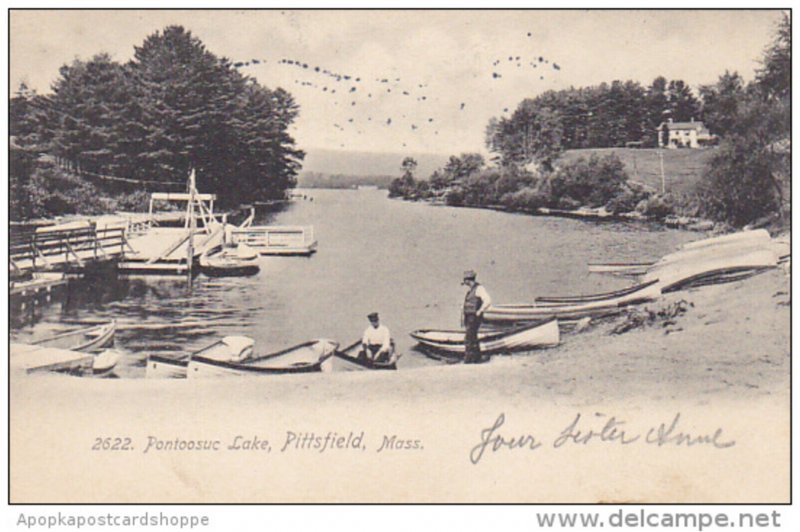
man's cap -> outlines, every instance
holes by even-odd
[[[377,312],[373,312],[369,314],[367,316],[370,321],[374,321],[379,319],[379,316]]]
[[[472,280],[476,279],[476,272],[472,270],[466,270],[468,271],[464,271],[463,278],[465,280]]]

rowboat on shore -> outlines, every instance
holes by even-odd
[[[555,318],[546,320],[505,331],[479,332],[478,339],[482,355],[521,351],[525,351],[540,348],[556,346],[560,341],[560,335],[558,322]],[[465,349],[465,331],[439,330],[426,329],[413,332],[409,335],[422,346],[435,352],[452,356],[464,357]]]
[[[113,320],[106,323],[81,328],[56,334],[56,335],[34,341],[30,344],[41,347],[62,349],[87,353],[96,352],[113,343],[116,329],[116,322]]]
[[[586,295],[570,296],[543,296],[535,298],[536,303],[542,305],[556,305],[558,306],[599,301],[606,300],[617,299],[644,289],[658,281],[653,279],[651,282],[636,285],[610,292]]]
[[[757,229],[759,230],[742,231],[719,236],[690,242],[683,245],[681,249],[688,250],[719,245],[732,244],[757,243],[767,244],[771,238],[768,232],[764,229]]]
[[[23,344],[11,343],[10,349],[9,367],[12,373],[32,374],[47,373],[60,373],[78,376],[99,377],[105,377],[112,373],[121,357],[118,352],[110,349],[94,354],[56,347],[43,346],[32,344]]]
[[[659,280],[658,284],[664,292],[674,291],[682,287],[686,287],[687,283],[701,276],[708,279],[718,274],[735,273],[743,273],[749,270],[756,270],[773,268],[777,266],[778,258],[772,249],[756,248],[738,254],[728,255],[711,255],[702,260],[684,261],[673,263],[668,263],[652,269],[643,278],[645,282],[655,279]]]
[[[241,243],[231,247],[222,245],[212,248],[203,253],[199,260],[201,271],[205,274],[211,276],[244,276],[257,274],[260,268],[258,264],[258,253],[254,250],[245,244]]]
[[[608,263],[588,263],[588,269],[590,273],[606,273],[624,276],[634,276],[643,274],[655,263],[651,262],[632,262],[628,263],[616,262],[612,262]]]
[[[251,356],[253,352],[254,341],[250,337],[236,336],[228,336],[199,350],[182,357],[173,357],[157,354],[150,354],[147,361],[146,378],[186,378],[189,361],[196,356],[204,356],[224,361],[239,362]]]
[[[255,376],[321,372],[331,371],[334,352],[338,347],[338,343],[328,340],[313,340],[273,353],[256,356],[251,353],[243,357],[231,358],[229,348],[225,345],[223,340],[193,355],[188,363],[187,378],[196,378],[226,376]]]
[[[352,371],[375,370],[396,370],[399,357],[396,352],[394,342],[392,341],[389,357],[384,360],[375,361],[362,356],[362,344],[360,339],[341,351],[337,349],[334,354],[332,365],[332,371]]]
[[[509,322],[509,323],[540,320],[549,317],[556,317],[560,319],[577,319],[585,317],[597,317],[615,314],[623,311],[625,307],[651,301],[661,296],[661,284],[649,278],[646,283],[635,286],[632,290],[626,290],[603,299],[578,300],[541,302],[537,303],[507,304],[493,305],[486,310],[484,317],[487,322]],[[562,300],[566,298],[555,298]]]

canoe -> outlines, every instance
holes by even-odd
[[[646,272],[647,268],[651,267],[655,263],[651,262],[632,262],[630,263],[589,263],[588,266],[589,272],[594,273],[608,273],[618,275],[640,275]]]
[[[549,317],[556,317],[560,319],[576,319],[589,316],[594,317],[609,315],[621,312],[625,307],[654,300],[661,295],[660,283],[650,281],[654,279],[648,279],[644,284],[636,285],[636,290],[605,299],[582,301],[573,301],[562,303],[537,303],[507,304],[493,305],[487,309],[484,316],[487,322],[518,322],[539,320]]]
[[[189,362],[193,357],[199,355],[224,361],[239,362],[251,356],[253,352],[254,341],[250,337],[240,336],[226,336],[220,340],[187,355],[182,357],[172,357],[156,354],[150,354],[147,361],[146,378],[186,378]]]
[[[352,371],[375,370],[396,370],[399,357],[396,353],[394,342],[392,344],[389,360],[385,361],[374,361],[364,358],[358,356],[361,350],[361,339],[342,350],[336,350],[333,357],[332,366],[332,371]]]
[[[555,318],[501,332],[482,332],[477,335],[482,355],[489,355],[504,352],[522,351],[558,345],[560,341],[559,325]],[[409,335],[423,347],[451,355],[463,356],[465,349],[465,331],[435,330],[416,330]]]
[[[613,299],[618,298],[639,291],[656,282],[655,280],[647,283],[632,286],[622,289],[610,292],[587,295],[571,296],[547,296],[537,297],[534,301],[538,304],[551,304],[562,305]]]
[[[188,363],[187,378],[196,378],[226,376],[253,376],[321,372],[331,371],[333,354],[338,347],[338,343],[328,340],[315,340],[300,344],[278,352],[259,356],[250,356],[236,361],[225,358],[225,349],[219,349],[220,353],[214,352],[214,346],[210,346],[209,351],[199,353],[192,356]]]
[[[81,352],[96,352],[109,345],[113,342],[116,329],[116,322],[112,320],[110,322],[60,333],[50,337],[31,342],[32,345],[36,345],[42,347],[62,349]]]
[[[777,266],[778,258],[774,252],[769,249],[757,248],[741,254],[727,255],[715,255],[701,260],[664,265],[648,272],[643,279],[645,282],[655,279],[659,280],[658,286],[664,291],[672,291],[676,286],[680,286],[686,281],[702,274],[711,274],[728,270],[744,271],[748,269],[771,268]]]
[[[201,255],[199,262],[201,270],[204,274],[211,276],[244,276],[257,274],[260,269],[257,261],[258,257],[258,253],[254,250],[245,244],[240,243],[236,247],[218,246],[212,248]]]
[[[736,243],[741,244],[745,242],[751,241],[755,243],[761,243],[765,244],[769,242],[771,238],[768,232],[764,229],[743,231],[686,243],[681,248],[685,250],[696,249],[723,244],[727,244]]]
[[[763,241],[745,240],[743,241],[725,241],[717,245],[685,249],[666,255],[656,262],[648,270],[647,274],[656,269],[670,265],[689,263],[697,263],[710,260],[714,260],[725,257],[735,257],[745,255],[753,252],[767,250],[775,253],[775,247],[771,241]]]
[[[771,267],[746,267],[742,268],[728,268],[706,272],[684,279],[665,288],[664,292],[672,292],[680,290],[733,282],[746,279],[771,269]]]

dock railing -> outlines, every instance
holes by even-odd
[[[9,247],[10,268],[24,270],[57,269],[61,267],[75,265],[82,268],[88,262],[100,262],[124,254],[127,244],[124,227],[103,228],[99,229],[93,224],[88,224],[84,227],[64,229],[58,229],[15,235],[10,238]]]

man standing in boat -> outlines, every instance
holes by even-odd
[[[481,357],[480,346],[478,340],[478,331],[482,322],[484,313],[491,304],[491,299],[488,293],[484,287],[476,281],[476,272],[469,270],[464,272],[463,280],[462,284],[468,286],[469,290],[466,294],[463,307],[463,322],[466,330],[465,337],[465,352],[464,363],[468,364],[482,362]]]
[[[362,351],[367,358],[373,361],[379,361],[385,358],[387,361],[391,355],[391,335],[389,330],[385,325],[381,325],[378,313],[374,312],[367,315],[370,325],[364,332],[362,339]]]

